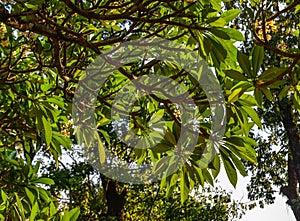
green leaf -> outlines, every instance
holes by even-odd
[[[5,201],[5,204],[8,199],[8,196],[7,195],[3,190],[2,188],[1,191],[1,197],[4,203]]]
[[[273,101],[273,96],[269,88],[261,88],[262,91],[265,95],[269,101]]]
[[[229,180],[234,187],[236,187],[237,181],[237,173],[235,168],[232,162],[225,154],[221,154],[221,155],[223,162],[226,173]]]
[[[284,68],[277,67],[273,67],[265,71],[259,76],[259,80],[266,81],[272,80],[273,79],[277,77],[283,73],[283,72],[287,70]]]
[[[55,183],[51,178],[41,177],[43,178],[39,178],[31,181],[33,183],[38,183],[50,185],[54,185]]]
[[[255,110],[252,108],[248,106],[241,106],[241,107],[250,117],[257,126],[261,129],[262,129],[262,124]]]
[[[257,103],[254,96],[252,95],[246,94],[242,94],[239,99],[238,101],[241,105],[248,106],[257,106]]]
[[[238,88],[244,88],[244,90],[248,90],[246,89],[253,87],[253,83],[252,82],[244,81],[240,81],[234,85],[231,89],[232,91]]]
[[[62,221],[71,221],[70,218],[69,211],[65,210],[64,211],[63,217]]]
[[[255,45],[252,50],[251,52],[252,58],[253,77],[257,76],[257,74],[263,62],[264,58],[264,47]]]
[[[251,6],[255,7],[259,6],[260,2],[260,0],[252,0],[250,1],[251,5]]]
[[[168,129],[167,131],[166,129],[165,138],[170,144],[175,145],[177,144],[175,137],[172,132]]]
[[[209,22],[210,25],[216,27],[224,27],[226,24],[227,23],[226,20],[220,17],[220,18],[217,19],[211,22]]]
[[[79,208],[73,208],[70,212],[69,210],[70,221],[76,221],[78,218],[80,214],[80,212]]]
[[[150,119],[149,124],[158,122],[164,115],[164,109],[161,109],[159,110],[155,113],[154,113]]]
[[[58,98],[50,97],[52,98],[47,98],[47,101],[54,104],[58,105],[60,108],[65,109],[65,103],[61,100]]]
[[[49,213],[50,211],[50,216],[53,216],[57,211],[57,210],[53,202],[51,200],[50,204],[49,208],[50,207]]]
[[[162,143],[160,143],[151,148],[152,151],[156,153],[163,153],[173,148],[172,147],[172,146]]]
[[[35,197],[33,193],[26,187],[25,188],[26,195],[27,195],[30,202],[32,206],[34,205]]]
[[[263,98],[263,94],[261,90],[257,88],[255,88],[254,93],[255,98],[259,107],[263,106],[262,105]]]
[[[241,160],[237,158],[234,154],[233,155],[231,152],[230,157],[235,166],[239,171],[242,176],[246,176],[247,174],[245,167]]]
[[[189,191],[189,183],[188,179],[187,174],[183,172],[181,175],[182,175],[180,181],[180,191],[181,199],[181,203],[184,203],[188,197]]]
[[[300,10],[300,5],[298,4],[295,9],[295,14],[297,14]]]
[[[106,155],[104,146],[102,141],[100,137],[98,135],[98,143],[97,141],[98,145],[98,151],[99,155],[100,163],[103,164],[105,163]]]
[[[44,131],[45,140],[48,147],[49,146],[52,138],[52,128],[50,122],[49,124],[49,120],[48,122],[44,116],[43,115],[42,120]]]
[[[214,169],[212,170],[212,174],[215,179],[218,175],[220,171],[221,164],[220,163],[220,159],[218,155],[215,155],[214,159],[212,163],[213,163]]]
[[[39,187],[35,187],[39,195],[39,199],[41,198],[43,200],[48,203],[52,202],[51,201],[51,200],[48,193],[45,189]]]
[[[35,10],[39,9],[38,8],[38,5],[34,4],[25,3],[25,6],[30,9]]]
[[[288,85],[289,86],[286,86],[283,88],[278,96],[280,101],[285,97],[286,97],[292,86]]]
[[[169,156],[162,157],[159,161],[158,160],[155,164],[152,170],[153,170],[153,174],[159,174],[163,173],[167,169],[169,165],[171,160],[171,156],[167,155]]]
[[[224,12],[221,16],[221,18],[223,18],[226,22],[226,24],[233,20],[234,19],[240,14],[241,10],[239,9],[230,9],[232,10],[228,10]]]
[[[168,185],[173,186],[175,186],[177,184],[178,180],[178,174],[177,173],[173,173],[171,176],[170,184]]]
[[[23,205],[21,202],[21,201],[18,195],[16,194],[18,193],[14,193],[15,195],[17,207],[16,209],[18,210],[21,217],[18,217],[22,219],[20,220],[25,220],[25,213]]]
[[[292,100],[294,105],[297,110],[300,110],[300,97],[298,92],[297,90],[294,94],[294,96],[292,96]]]
[[[196,172],[195,173],[197,180],[200,184],[202,186],[204,186],[204,178],[202,170],[198,167],[194,165],[193,164],[193,168],[194,168]]]
[[[39,207],[37,202],[35,202],[35,203],[31,210],[29,221],[34,221],[36,216],[39,211]]]
[[[241,81],[247,81],[247,78],[241,73],[235,70],[224,70],[224,72],[225,74],[233,79]]]
[[[229,103],[232,103],[238,100],[239,96],[243,90],[243,88],[240,88],[236,89],[229,95],[228,100]]]
[[[253,163],[257,163],[257,160],[255,151],[251,146],[243,144],[245,146],[240,146],[240,145],[235,143],[235,141],[231,141],[226,141],[226,146],[234,153],[239,157],[244,160]]]
[[[220,11],[221,9],[221,1],[219,0],[211,0],[207,2],[209,2],[209,4],[210,2],[214,10],[215,9],[216,11]]]
[[[220,38],[225,40],[229,40],[230,38],[228,34],[219,28],[211,28],[210,31],[211,33]]]
[[[250,77],[252,77],[251,74],[251,69],[250,62],[248,58],[245,54],[240,52],[239,50],[237,53],[237,58],[240,65],[245,74],[246,74]]]
[[[245,38],[241,32],[235,29],[231,28],[222,28],[222,30],[228,34],[231,39],[238,41],[245,41]]]
[[[214,181],[213,178],[210,173],[207,169],[202,169],[202,173],[204,178],[207,182],[213,186],[214,185]]]

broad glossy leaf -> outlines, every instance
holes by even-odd
[[[230,38],[228,34],[226,32],[219,28],[211,28],[210,31],[212,33],[216,36],[220,38],[225,40],[229,40]]]
[[[34,221],[36,216],[37,216],[37,215],[39,211],[39,207],[38,202],[35,202],[35,203],[32,208],[31,211],[29,221]]]
[[[18,210],[18,213],[20,220],[25,220],[25,211],[22,203],[17,193],[15,192],[14,194],[16,199],[16,203],[17,207],[16,208],[15,206],[16,210]]]
[[[70,212],[69,210],[70,221],[76,221],[78,218],[80,214],[80,212],[79,208],[73,208]]]
[[[50,185],[54,185],[55,183],[51,178],[41,177],[43,178],[39,178],[31,181],[31,183],[38,183]]]
[[[261,130],[262,128],[262,124],[256,112],[252,107],[246,106],[241,106],[241,107],[250,117]]]
[[[237,80],[246,81],[248,80],[243,74],[238,71],[234,70],[224,70],[225,74],[233,79]]]
[[[42,120],[44,131],[44,135],[47,146],[49,146],[52,138],[52,129],[51,125],[47,119],[46,119],[43,115]]]
[[[261,88],[262,91],[265,95],[269,101],[273,101],[273,96],[269,88]]]
[[[230,28],[222,28],[223,31],[227,33],[227,36],[228,34],[230,38],[237,41],[245,41],[245,38],[241,32],[236,29]]]
[[[237,183],[237,173],[235,168],[232,162],[226,155],[223,154],[221,155],[225,170],[228,178],[232,185],[235,187]]]
[[[240,95],[243,91],[243,88],[240,88],[236,89],[229,95],[228,100],[229,103],[233,103],[238,100]]]
[[[1,189],[1,197],[4,203],[5,202],[8,200],[8,196],[7,195],[4,191],[5,190]]]
[[[225,19],[221,17],[217,18],[215,21],[209,22],[210,25],[216,27],[224,27],[226,24],[227,23]]]
[[[98,152],[101,165],[102,164],[106,163],[105,162],[106,157],[105,148],[102,141],[100,137],[98,137],[98,141],[97,142],[98,146],[97,146],[98,148]]]
[[[35,201],[35,197],[33,193],[26,187],[25,188],[26,195],[27,195],[30,202],[33,207]]]
[[[262,65],[264,58],[264,47],[255,45],[252,50],[251,52],[252,60],[252,64],[253,72],[252,76],[254,77],[258,75],[257,74],[259,70],[261,65]]]
[[[241,10],[239,9],[232,9],[228,10],[223,13],[222,13],[221,17],[227,22],[225,23],[228,23],[234,19],[240,14]]]
[[[182,174],[181,172],[180,183],[180,191],[181,199],[181,203],[184,203],[186,200],[188,198],[190,189],[189,188],[189,181],[186,173],[184,171]]]
[[[255,98],[259,107],[263,106],[262,105],[263,98],[263,94],[261,90],[257,88],[255,88],[254,93]]]
[[[247,56],[243,53],[238,51],[237,56],[238,61],[240,65],[240,66],[244,72],[246,74],[250,77],[252,77],[251,73],[251,69],[250,62],[248,58],[248,56]]]
[[[285,97],[286,97],[288,93],[292,87],[293,86],[287,85],[289,86],[286,86],[283,88],[278,96],[280,101]]]
[[[271,80],[275,78],[281,74],[285,71],[287,70],[284,68],[277,67],[273,67],[263,72],[259,77],[259,79],[263,81],[267,81]]]

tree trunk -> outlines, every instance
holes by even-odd
[[[290,153],[288,159],[288,186],[282,187],[281,191],[284,195],[288,197],[288,201],[287,202],[291,207],[295,216],[297,221],[300,221],[300,207],[293,204],[293,200],[299,200],[298,189],[298,184],[300,184],[300,146],[299,133],[293,119],[292,109],[291,105],[286,102],[279,102],[280,110],[282,114],[282,122],[284,126],[288,139],[289,143],[289,147]]]
[[[117,220],[123,220],[124,207],[126,200],[125,196],[126,198],[127,191],[125,187],[119,195],[119,191],[117,187],[117,182],[110,179],[101,174],[101,179],[103,187],[105,191],[106,201],[107,201],[108,211],[107,216],[109,216],[117,218]]]
[[[298,221],[300,220],[300,212],[299,208],[295,207],[293,204],[293,200],[294,200],[298,199],[299,195],[298,194],[297,187],[298,185],[297,178],[294,166],[294,163],[292,159],[292,157],[289,153],[288,162],[288,185],[283,187],[281,187],[280,192],[288,198],[287,204],[290,205],[295,216]]]

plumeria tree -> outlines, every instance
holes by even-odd
[[[295,47],[282,48],[286,43],[279,37],[282,29],[278,27],[276,19],[297,8],[297,1],[289,4],[283,9],[275,6],[254,1],[242,4],[231,1],[149,1],[83,1],[77,0],[0,1],[0,20],[1,24],[0,57],[1,134],[0,151],[1,218],[5,220],[45,219],[54,220],[75,220],[79,215],[79,208],[60,213],[57,207],[58,198],[47,190],[47,186],[53,188],[59,183],[40,174],[40,161],[47,158],[54,159],[57,170],[63,150],[71,150],[80,146],[87,153],[85,157],[102,172],[101,180],[105,193],[112,191],[110,202],[123,196],[115,187],[123,173],[116,170],[110,156],[116,156],[134,169],[150,165],[150,175],[160,181],[160,188],[167,192],[179,191],[181,203],[188,202],[190,191],[207,183],[212,184],[223,166],[230,181],[235,187],[238,173],[246,176],[246,170],[243,162],[254,163],[258,160],[254,148],[257,144],[251,135],[252,126],[263,127],[254,107],[264,108],[266,99],[273,101],[272,90],[276,87],[282,99],[289,98],[288,91],[293,90],[294,106],[298,103],[297,87],[298,81],[297,75],[299,56]],[[265,65],[264,60],[274,60],[275,55],[285,60],[285,66]],[[233,21],[237,16],[250,22],[241,27],[241,33]],[[236,41],[246,41],[243,50],[237,50]],[[297,161],[296,147],[291,145],[292,157]],[[121,205],[112,202],[112,211]],[[134,48],[135,42],[139,42],[139,48]],[[142,173],[139,179],[147,180]]]

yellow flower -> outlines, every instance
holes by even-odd
[[[271,40],[272,36],[271,38],[271,35],[267,34],[266,37],[268,41]]]
[[[4,33],[0,33],[0,39],[2,39],[6,36],[5,35]]]
[[[263,35],[258,35],[258,38],[262,40],[263,39]]]
[[[9,44],[9,39],[8,39],[4,41],[3,41],[0,43],[2,47],[7,47]]]
[[[111,26],[112,24],[113,26],[116,24],[116,20],[112,20],[111,22]]]
[[[261,25],[260,22],[257,22],[254,24],[255,28],[260,28]]]
[[[273,26],[272,25],[271,30],[276,33],[277,32],[278,32],[277,26]]]
[[[5,34],[7,33],[6,25],[4,23],[0,23],[0,33]]]
[[[288,47],[284,41],[282,40],[281,40],[277,47],[282,50],[283,50],[283,51],[288,49]]]
[[[274,20],[273,20],[266,22],[267,26],[271,26],[270,27],[274,26],[275,23]]]

